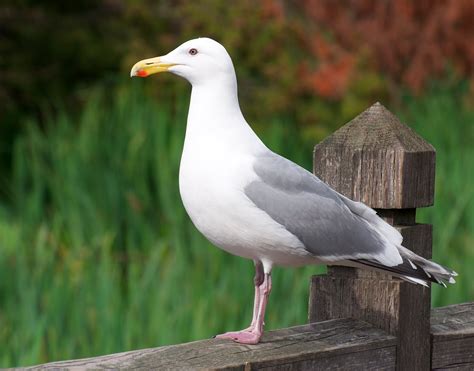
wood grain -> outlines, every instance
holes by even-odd
[[[471,302],[433,309],[431,316],[432,356],[432,369],[437,370],[474,370],[474,302]]]
[[[365,322],[346,318],[272,331],[265,334],[262,343],[252,346],[246,346],[223,340],[211,339],[182,344],[133,351],[85,359],[50,363],[26,368],[31,370],[70,369],[87,369],[190,370],[196,369],[217,370],[338,370],[391,370],[395,369],[397,339]],[[433,309],[431,313],[432,370],[474,370],[474,302]],[[412,364],[404,370],[418,370]],[[417,352],[419,348],[413,348],[412,352]]]
[[[256,345],[241,345],[228,340],[211,339],[151,349],[147,349],[79,360],[58,362],[30,367],[29,370],[40,370],[56,368],[65,369],[82,369],[87,368],[102,369],[107,368],[136,369],[158,369],[162,370],[181,369],[191,370],[196,369],[229,370],[303,370],[310,369],[339,370],[350,370],[357,366],[367,370],[394,370],[396,353],[395,348],[396,338],[364,322],[351,319],[341,319],[294,327],[265,333],[262,342]]]
[[[433,204],[435,170],[435,149],[427,142],[407,126],[401,123],[399,119],[379,103],[376,103],[316,146],[314,152],[314,173],[339,192],[354,200],[361,201],[374,208],[387,209],[405,209],[429,206]]]
[[[399,229],[404,238],[402,245],[427,258],[431,258],[432,240],[432,226],[416,224],[416,208],[433,205],[435,149],[380,104],[376,103],[315,147],[314,156],[314,173],[340,193],[354,200],[363,202],[377,211],[382,218]],[[429,318],[430,314],[430,290],[421,286],[416,286],[380,273],[342,267],[331,267],[326,275],[314,276],[311,282],[308,318],[310,322],[349,317],[366,321],[397,337],[397,370],[414,369],[427,371],[430,367]]]

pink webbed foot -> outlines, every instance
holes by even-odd
[[[262,262],[257,261],[255,262],[256,274],[254,281],[255,285],[255,292],[253,316],[251,326],[243,330],[234,332],[229,332],[215,336],[219,339],[229,339],[242,344],[256,344],[259,342],[263,332],[265,310],[271,288],[271,278],[270,273],[264,273]]]
[[[222,334],[216,336],[216,338],[223,339],[229,339],[239,343],[246,344],[257,344],[261,338],[261,334],[259,334],[248,329],[243,330],[234,332],[229,332]]]

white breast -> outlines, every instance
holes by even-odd
[[[212,243],[230,253],[250,259],[269,260],[277,264],[293,265],[304,264],[307,260],[308,254],[298,239],[264,212],[256,207],[247,197],[244,192],[245,185],[257,178],[253,170],[253,162],[255,158],[247,150],[243,151],[231,146],[222,138],[227,136],[231,139],[232,133],[220,134],[220,142],[204,137],[196,137],[191,140],[187,137],[180,165],[180,191],[183,203],[187,212],[195,225]]]
[[[242,114],[238,103],[235,77],[230,81],[225,82],[217,81],[212,85],[193,86],[187,124],[185,142],[180,167],[180,191],[183,203],[190,217],[198,230],[217,246],[233,254],[247,258],[261,260],[265,266],[274,264],[287,265],[302,265],[312,259],[297,238],[263,211],[256,207],[245,194],[245,186],[258,178],[252,167],[257,155],[268,150],[246,122]]]

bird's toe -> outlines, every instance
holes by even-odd
[[[261,338],[261,334],[257,332],[246,330],[241,330],[243,331],[229,332],[223,334],[217,335],[216,334],[215,338],[222,339],[229,339],[239,343],[246,344],[257,344]]]

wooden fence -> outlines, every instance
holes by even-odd
[[[196,369],[241,370],[269,369],[274,370],[351,370],[359,368],[365,370],[474,370],[474,302],[455,305],[430,310],[430,289],[412,284],[381,274],[351,268],[329,267],[326,275],[313,276],[310,283],[309,324],[268,332],[259,345],[244,345],[225,340],[212,339],[79,360],[57,362],[31,367],[31,369],[72,368]],[[406,247],[425,257],[430,258],[432,249],[432,225],[416,223],[416,208],[432,205],[434,193],[435,149],[401,122],[383,106],[376,103],[314,148],[314,172],[332,187],[352,199],[361,201],[376,209],[379,214],[402,233]]]

